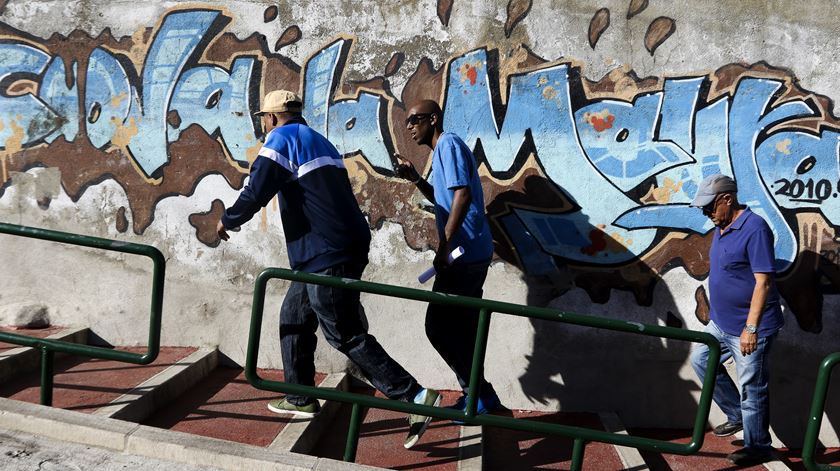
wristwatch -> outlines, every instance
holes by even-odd
[[[753,324],[746,324],[744,329],[747,333],[754,334],[757,332],[757,326]]]

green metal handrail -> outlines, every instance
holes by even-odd
[[[466,414],[453,410],[373,397],[331,389],[306,386],[262,379],[256,371],[267,282],[274,278],[347,289],[374,294],[458,307],[479,309],[480,313],[470,381],[470,391],[479,391],[478,379],[482,376],[491,313],[493,312],[642,335],[703,343],[709,347],[709,365],[718,364],[720,357],[720,347],[716,339],[707,333],[633,322],[610,319],[495,301],[439,293],[389,285],[301,272],[277,268],[267,268],[256,278],[245,370],[246,377],[250,384],[259,389],[354,404],[344,457],[348,461],[354,461],[361,421],[361,406],[429,416],[441,419],[461,420],[469,424],[499,427],[522,431],[563,436],[574,440],[572,469],[580,469],[586,442],[595,441],[667,453],[686,455],[696,453],[701,448],[711,403],[716,369],[707,367],[690,443],[682,444],[585,428],[491,415],[476,415],[477,394],[469,394]]]
[[[815,454],[828,388],[830,384],[831,374],[834,367],[840,364],[840,352],[836,352],[825,357],[819,367],[816,385],[811,407],[804,441],[802,458],[805,466],[809,471],[826,470],[840,470],[840,466],[835,466],[824,464],[817,464],[815,460]]]
[[[80,356],[144,365],[151,363],[157,358],[159,352],[165,270],[165,259],[159,250],[151,246],[37,228],[4,223],[0,223],[0,233],[124,253],[139,255],[150,258],[153,262],[151,307],[148,345],[146,353],[134,353],[50,339],[45,339],[6,332],[0,332],[0,341],[34,348],[41,351],[41,405],[52,405],[53,373],[53,363],[55,351]]]

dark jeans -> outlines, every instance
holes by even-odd
[[[319,324],[328,343],[347,356],[358,366],[365,377],[379,390],[389,398],[411,400],[421,388],[413,376],[387,354],[375,337],[367,333],[367,326],[358,291],[297,282],[292,282],[281,307],[280,320],[280,337],[285,381],[297,384],[314,386],[315,372],[314,356],[317,340],[315,333]],[[360,279],[366,265],[362,263],[349,263],[327,269],[317,273],[325,275],[345,278]],[[287,401],[297,405],[304,405],[312,400],[304,396],[287,395]]]
[[[479,309],[467,309],[435,304],[429,304],[426,315],[425,326],[427,336],[433,346],[453,371],[463,391],[468,394],[470,376],[479,316]],[[437,274],[432,291],[480,298],[483,293],[483,288],[490,262],[454,265]],[[496,395],[492,387],[482,375],[479,380],[481,397],[490,397]]]

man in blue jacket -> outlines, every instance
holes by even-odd
[[[356,200],[341,155],[327,139],[309,127],[301,116],[302,102],[295,93],[283,89],[267,93],[259,115],[266,135],[265,143],[251,167],[249,181],[233,206],[227,209],[216,227],[221,240],[228,240],[228,230],[240,227],[277,195],[290,265],[295,270],[343,278],[360,279],[368,261],[370,230]],[[438,405],[441,397],[436,390],[424,388],[387,353],[374,337],[368,333],[358,291],[292,282],[282,304],[280,316],[280,335],[285,381],[314,387],[315,372],[314,355],[317,339],[315,332],[320,323],[326,341],[350,358],[374,386],[388,397],[428,405]],[[319,403],[312,398],[288,394],[284,399],[270,402],[267,407],[274,412],[312,418],[320,409]],[[417,442],[430,421],[429,417],[411,415],[409,433],[403,445],[408,449]]]
[[[483,191],[477,170],[477,162],[466,143],[454,133],[443,131],[443,111],[435,101],[422,100],[410,108],[406,124],[412,138],[417,144],[428,146],[433,150],[430,183],[421,177],[411,163],[398,156],[397,175],[411,181],[434,206],[439,239],[434,262],[437,273],[433,288],[436,292],[480,298],[494,250],[493,242],[485,212]],[[450,408],[465,411],[468,396],[476,392],[468,390],[479,315],[478,309],[461,309],[429,303],[425,324],[427,337],[455,374],[463,393],[459,400]],[[477,402],[477,413],[482,414],[501,407],[499,399],[491,384],[485,380],[483,374],[479,378],[480,391]],[[464,254],[449,266],[448,255],[457,247],[464,248]]]

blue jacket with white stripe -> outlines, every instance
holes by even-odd
[[[343,263],[354,262],[367,263],[370,240],[370,230],[355,198],[342,157],[334,146],[322,135],[308,127],[301,117],[272,130],[251,167],[249,181],[234,205],[227,209],[221,220],[225,228],[235,228],[250,220],[257,211],[268,204],[274,196],[278,197],[290,264],[293,269],[309,272],[318,272]]]

